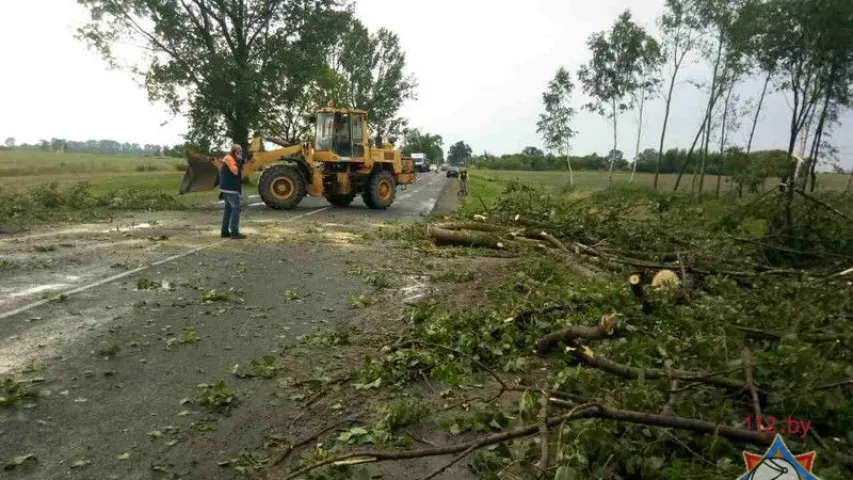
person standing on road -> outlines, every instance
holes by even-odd
[[[468,174],[467,169],[463,168],[459,171],[459,189],[458,194],[465,196],[468,194],[467,184],[468,186]]]
[[[221,231],[221,237],[225,238],[240,239],[247,238],[239,232],[240,198],[242,182],[242,146],[238,144],[234,144],[231,148],[230,153],[224,158],[223,163],[220,169],[220,184],[221,196],[224,201],[224,207]]]

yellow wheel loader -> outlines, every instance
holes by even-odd
[[[248,161],[244,164],[242,175],[245,180],[251,173],[260,172],[258,191],[263,202],[273,209],[293,209],[305,196],[324,197],[334,206],[347,207],[359,193],[365,204],[372,209],[386,209],[393,203],[398,185],[409,185],[416,181],[413,159],[406,158],[390,144],[371,146],[368,137],[367,114],[362,110],[337,108],[331,104],[319,110],[308,119],[315,127],[314,142],[288,146],[273,138],[266,139],[283,147],[278,149],[263,151],[261,138],[256,136],[252,142]],[[179,190],[180,194],[215,189],[219,183],[219,171],[224,159],[211,157],[187,151],[188,166]]]

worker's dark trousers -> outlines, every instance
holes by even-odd
[[[222,225],[221,231],[222,235],[235,235],[239,234],[240,198],[240,195],[236,193],[227,193],[223,192],[224,206]]]

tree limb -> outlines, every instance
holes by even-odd
[[[853,219],[833,206],[819,198],[800,189],[794,189],[794,191],[809,200],[820,205],[829,210],[849,223],[853,226]]]
[[[679,380],[700,382],[730,390],[742,391],[746,386],[741,382],[723,377],[681,370],[668,370],[632,367],[614,362],[598,355],[575,348],[569,352],[583,364],[627,379],[637,379],[654,380],[671,377]]]
[[[742,353],[742,360],[746,385],[747,388],[750,394],[754,413],[756,421],[762,417],[759,399],[753,377],[752,370],[754,365],[748,350],[744,349]]]
[[[853,385],[853,378],[845,380],[836,382],[816,387],[816,390],[824,390],[831,389],[836,387],[849,385]]]
[[[568,328],[547,334],[537,339],[534,345],[536,353],[542,355],[549,353],[561,343],[569,344],[577,340],[601,340],[613,336],[616,331],[616,326],[615,321],[612,315],[603,315],[599,324],[595,326],[581,325],[574,325]]]
[[[767,433],[749,431],[696,419],[609,408],[598,404],[583,405],[579,406],[552,399],[552,404],[573,409],[569,414],[548,418],[545,423],[550,429],[564,422],[586,419],[600,419],[658,427],[680,429],[702,434],[722,437],[735,442],[765,446],[772,443],[774,436]],[[497,434],[487,436],[471,442],[443,447],[399,452],[365,451],[339,455],[300,468],[285,476],[283,480],[292,480],[310,471],[328,465],[349,465],[440,456],[462,452],[466,454],[487,446],[529,436],[541,431],[540,425],[536,424]],[[838,462],[853,471],[853,457],[838,453],[834,456]]]
[[[549,440],[548,415],[549,413],[549,396],[543,391],[543,405],[542,410],[540,413],[540,442],[541,452],[538,466],[543,473],[548,470],[550,449]]]
[[[678,399],[679,387],[679,379],[672,379],[670,386],[668,398],[666,403],[663,408],[661,412],[662,415],[670,415],[674,413],[676,405]]]

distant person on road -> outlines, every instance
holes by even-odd
[[[221,197],[224,201],[224,207],[221,231],[221,237],[225,238],[240,239],[247,238],[239,232],[240,198],[242,182],[241,180],[243,164],[242,159],[242,146],[238,144],[234,144],[231,148],[230,153],[224,158],[223,163],[220,169],[220,183]]]
[[[468,174],[467,169],[463,168],[459,171],[459,190],[458,194],[460,195],[467,196],[468,192]]]

